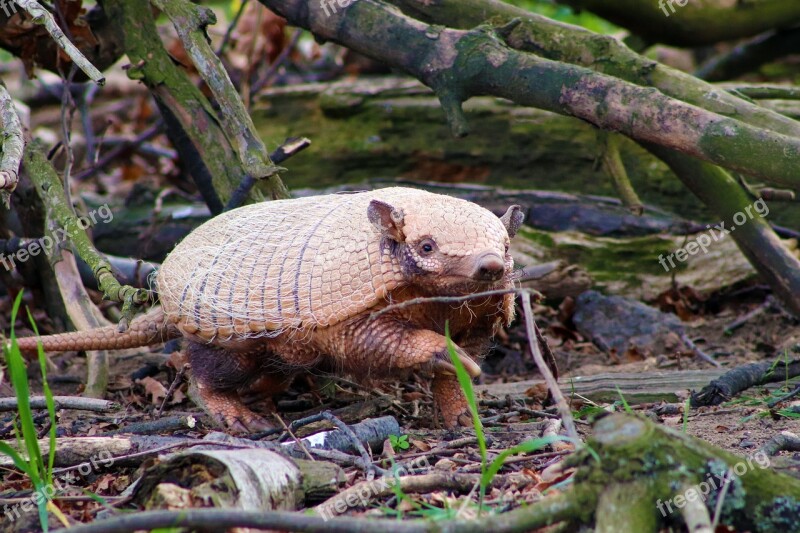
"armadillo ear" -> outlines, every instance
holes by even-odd
[[[505,227],[510,238],[513,238],[524,221],[524,214],[519,205],[512,205],[500,219]]]
[[[402,230],[404,223],[404,214],[401,209],[397,209],[387,203],[377,200],[372,200],[369,205],[368,210],[368,219],[384,236],[388,237],[397,242],[402,242],[406,239]]]

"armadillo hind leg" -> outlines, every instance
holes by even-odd
[[[286,391],[289,387],[295,375],[294,373],[278,372],[273,373],[264,373],[252,383],[240,391],[240,396],[245,404],[249,406],[256,403],[260,403],[265,404],[266,408],[269,412],[275,412],[276,408],[273,400],[273,396]]]
[[[258,354],[229,351],[212,345],[190,342],[187,349],[188,358],[192,368],[192,378],[199,397],[196,399],[203,409],[220,425],[242,433],[266,430],[274,427],[270,422],[247,407],[240,396],[240,391],[249,389],[262,375],[258,373],[260,363]]]

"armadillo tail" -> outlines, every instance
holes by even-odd
[[[116,325],[107,326],[102,328],[44,336],[39,338],[45,352],[54,352],[88,350],[109,350],[131,348],[164,342],[181,336],[177,328],[166,322],[162,309],[158,307],[145,314],[135,318],[125,332],[120,333]],[[37,337],[32,337],[17,338],[18,346],[23,353],[35,353],[37,349]]]

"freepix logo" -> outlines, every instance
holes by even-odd
[[[45,500],[51,500],[56,496],[64,493],[71,489],[91,473],[99,471],[100,467],[107,468],[114,464],[114,458],[110,451],[102,450],[97,454],[91,456],[87,462],[82,463],[75,468],[68,470],[58,477],[54,478],[53,483],[44,486],[29,497],[23,499],[12,505],[4,505],[3,510],[6,519],[9,523],[20,519],[22,515],[35,509]]]
[[[758,198],[753,204],[745,207],[744,211],[737,212],[733,216],[733,225],[727,228],[724,221],[714,226],[707,226],[707,232],[702,233],[682,247],[667,255],[659,254],[658,261],[667,272],[677,267],[673,259],[684,262],[691,256],[701,252],[705,254],[712,243],[723,239],[737,229],[756,217],[763,218],[769,214],[769,208],[762,198]]]
[[[12,0],[0,0],[0,8],[8,19],[13,15],[17,13],[17,7],[16,3]]]
[[[684,7],[688,4],[689,0],[659,0],[658,7],[663,11],[665,16],[668,17],[676,12],[675,3],[680,7]],[[670,14],[667,9],[668,7],[671,12]]]
[[[14,253],[8,255],[0,254],[0,264],[8,271],[12,270],[19,263],[23,263],[32,257],[36,256],[43,251],[48,255],[52,248],[67,240],[71,236],[67,230],[63,228],[57,228],[52,234],[44,236],[36,240],[31,242]],[[107,223],[113,220],[113,214],[108,204],[107,203],[95,210],[91,210],[87,215],[78,218],[78,226],[82,229],[86,229],[101,222]]]
[[[357,0],[320,0],[320,5],[326,16],[330,16],[333,12],[334,15],[337,11],[337,7],[343,9],[348,7]]]

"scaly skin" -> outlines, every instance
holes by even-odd
[[[135,318],[125,332],[120,333],[117,326],[109,326],[102,328],[44,336],[39,338],[45,352],[56,352],[86,350],[113,350],[131,348],[150,345],[181,337],[181,332],[173,326],[167,323],[160,306],[146,314]],[[24,337],[16,339],[22,353],[35,354],[37,350],[37,337]]]

